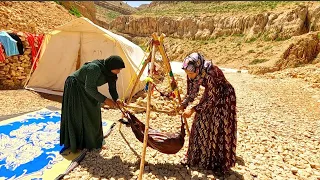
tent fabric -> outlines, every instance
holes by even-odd
[[[104,59],[112,55],[118,55],[124,60],[126,68],[122,70],[118,76],[117,87],[119,98],[128,98],[130,94],[132,86],[128,89],[131,79],[137,76],[139,66],[146,57],[145,54],[141,48],[122,36],[115,34],[95,24],[86,18],[81,17],[57,28],[46,35],[41,50],[39,61],[35,70],[32,74],[25,88],[50,94],[55,94],[62,95],[65,79],[73,72],[77,69],[76,67],[82,66],[85,62],[92,61],[96,59]],[[97,88],[100,92],[109,98],[111,97],[108,91],[108,85],[106,84]],[[144,88],[144,84],[143,79],[141,77],[135,92],[136,93]],[[147,77],[145,73],[143,77]]]

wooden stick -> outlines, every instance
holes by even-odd
[[[144,70],[149,62],[150,62],[151,57],[151,53],[149,53],[149,55],[147,59],[145,60],[143,65],[136,79],[131,91],[129,98],[127,99],[127,103],[130,103],[132,99],[133,95],[137,85],[140,80],[140,78],[142,75],[144,71]],[[119,130],[120,132],[122,125],[122,123],[121,125],[120,123],[118,131]]]
[[[142,180],[142,178],[144,171],[145,158],[147,145],[148,137],[149,124],[150,114],[151,97],[151,93],[153,86],[152,82],[151,84],[150,82],[148,88],[147,100],[147,104],[146,121],[144,135],[143,149],[142,154],[140,166],[139,178],[137,179]],[[152,49],[151,65],[150,70],[150,74],[151,78],[153,77],[153,73],[154,63],[156,47],[154,43]]]
[[[159,39],[160,43],[160,46],[159,44],[158,49],[161,55],[162,55],[163,61],[169,72],[166,73],[168,73],[172,72],[171,66],[169,62],[169,59],[164,49],[163,40],[165,36],[163,33],[162,33]],[[183,118],[187,131],[188,136],[190,136],[190,132],[188,124],[186,118]],[[178,95],[178,99],[180,105],[182,102],[179,90],[177,91]],[[175,80],[174,75],[172,75],[173,82],[174,80],[176,84],[178,87],[178,83]]]
[[[151,53],[149,53],[149,55],[147,59],[145,61],[137,77],[131,92],[129,97],[127,101],[127,103],[131,103],[129,102],[131,101],[135,90],[137,85],[140,80],[140,78],[142,75],[144,71],[144,70],[149,62],[150,62],[151,57]]]
[[[148,110],[144,107],[140,106],[135,106],[125,105],[125,108],[134,109],[145,111]],[[150,111],[151,110],[155,112],[163,113],[167,114],[171,114],[170,111],[162,109],[156,109],[152,107],[150,107]],[[108,106],[102,106],[102,108],[110,109],[109,108]],[[181,115],[181,113],[178,113],[178,115]],[[123,114],[122,119],[124,116]]]
[[[138,106],[134,106],[126,105],[125,107],[127,108],[141,110],[146,111],[146,108],[144,107]],[[168,114],[171,113],[167,110],[159,109],[155,109],[151,107],[151,110],[155,112],[164,113]]]
[[[118,131],[121,131],[122,125],[122,123],[120,123],[119,126]],[[122,118],[124,118],[124,115],[122,115]]]

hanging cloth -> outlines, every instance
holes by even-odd
[[[25,33],[27,37],[28,42],[31,48],[32,64],[35,63],[33,69],[34,70],[35,70],[37,66],[37,62],[39,58],[40,57],[36,57],[38,53],[38,51],[39,51],[44,38],[44,35],[34,35],[30,33]],[[38,45],[37,47],[36,45],[36,41]]]
[[[19,52],[17,46],[17,41],[12,38],[7,32],[3,31],[1,31],[0,34],[0,41],[4,47],[6,55],[7,56],[19,55]]]
[[[20,55],[23,55],[24,53],[23,43],[22,42],[20,38],[17,34],[13,33],[8,33],[13,39],[17,41],[17,47]]]
[[[152,148],[160,152],[167,154],[174,154],[176,153],[183,147],[184,143],[185,132],[184,123],[181,116],[181,124],[182,122],[180,133],[175,133],[161,132],[158,130],[153,129],[149,127],[148,136],[148,140],[147,145]],[[130,125],[133,132],[138,140],[143,143],[145,127],[145,125],[140,121],[131,113],[127,110],[125,113]]]
[[[39,55],[37,58],[37,56],[39,52],[44,39],[44,35],[42,33],[41,35],[37,35],[36,38],[38,47],[37,45],[36,48],[36,53],[34,61],[36,62],[33,69],[34,70],[36,69],[39,58]]]
[[[33,64],[35,59],[34,59],[36,55],[35,42],[35,38],[33,34],[29,33],[25,33],[30,47],[31,47],[31,63]]]
[[[5,56],[3,47],[1,43],[0,44],[0,62],[4,62],[5,60]]]

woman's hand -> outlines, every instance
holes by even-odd
[[[181,106],[179,106],[175,109],[169,112],[168,113],[169,116],[173,116],[178,114],[177,113],[179,114],[179,112],[184,110],[184,107],[180,105]]]
[[[180,111],[182,111],[186,108],[181,105],[180,104],[177,108],[178,113]]]
[[[124,107],[126,104],[122,101],[118,99],[116,102],[120,107]]]
[[[106,105],[112,108],[116,106],[115,105],[114,101],[108,98],[104,101],[104,105]]]
[[[192,108],[190,109],[188,109],[183,112],[182,115],[184,118],[188,118],[192,116],[192,114],[196,111]]]

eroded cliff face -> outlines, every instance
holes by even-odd
[[[297,6],[296,8],[283,12],[268,12],[251,15],[237,15],[233,16],[229,15],[218,14],[214,16],[196,17],[146,17],[124,16],[120,16],[110,23],[109,28],[119,32],[129,34],[133,36],[150,36],[153,32],[164,33],[168,36],[177,38],[200,39],[209,39],[227,35],[238,34],[244,34],[248,40],[262,35],[264,38],[272,40],[279,39],[287,39],[293,36],[300,35],[312,31],[320,30],[320,23],[319,19],[320,15],[320,6],[313,9],[311,9],[306,6]]]

